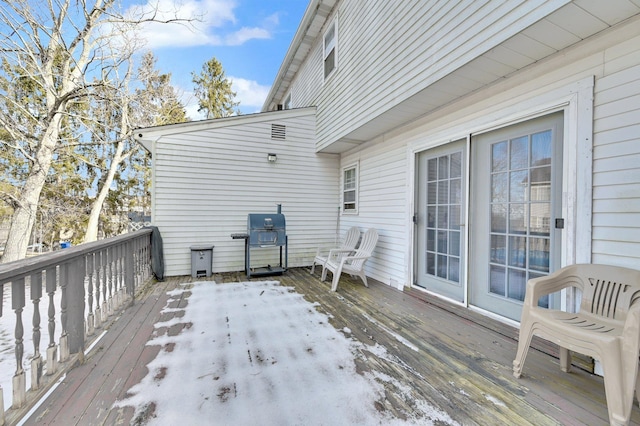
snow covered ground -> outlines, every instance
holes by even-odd
[[[183,315],[169,321],[155,324],[156,336],[147,345],[160,345],[163,349],[148,366],[149,374],[129,391],[130,396],[115,405],[135,407],[137,424],[164,425],[170,424],[251,425],[346,425],[455,424],[448,415],[430,406],[425,401],[416,401],[418,409],[411,420],[398,420],[375,408],[384,397],[382,382],[393,379],[380,374],[357,374],[354,360],[366,346],[350,337],[348,329],[338,331],[329,324],[328,318],[291,288],[281,286],[275,281],[218,284],[211,282],[200,282],[169,292],[174,301],[185,291],[193,292]],[[176,336],[169,336],[160,331],[179,323],[188,325]],[[367,350],[383,352],[384,348],[367,346]],[[174,310],[166,307],[164,313]]]

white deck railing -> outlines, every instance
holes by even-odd
[[[103,324],[116,312],[134,299],[135,291],[151,274],[151,228],[146,228],[135,232],[18,261],[0,265],[0,325],[8,325],[14,334],[15,372],[12,379],[12,402],[8,411],[4,408],[2,384],[0,380],[0,425],[12,424],[27,405],[40,396],[66,366],[75,353],[82,360],[85,347]],[[33,341],[33,355],[25,367],[25,339]],[[48,340],[46,354],[41,354],[41,335],[44,326]],[[11,307],[3,306],[3,301],[7,298],[10,291]],[[26,389],[26,377],[30,370],[30,390]],[[6,349],[6,338],[1,349]]]

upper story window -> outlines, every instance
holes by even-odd
[[[343,168],[343,180],[342,201],[343,213],[358,213],[358,163]]]
[[[327,30],[324,35],[323,44],[324,75],[325,79],[329,77],[336,68],[337,66],[337,22],[333,21]]]

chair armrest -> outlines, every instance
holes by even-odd
[[[539,298],[546,295],[554,293],[568,287],[576,287],[582,290],[584,285],[579,270],[579,265],[572,265],[561,269],[547,276],[531,279],[527,283],[524,304],[533,307],[537,306]]]
[[[329,251],[328,259],[329,257],[329,259],[335,256],[347,254],[351,253],[355,250],[351,249],[347,249],[335,248]]]
[[[343,264],[348,261],[357,260],[361,260],[359,259],[365,260],[371,257],[370,255],[365,255],[367,256],[345,256],[341,259],[341,263],[343,263]]]

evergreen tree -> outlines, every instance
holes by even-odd
[[[225,117],[235,114],[240,114],[236,108],[240,103],[235,101],[236,93],[232,91],[230,80],[226,78],[222,65],[215,57],[203,64],[200,74],[192,73],[192,80],[195,85],[195,95],[198,100],[199,107],[198,111],[204,113],[207,119]]]

